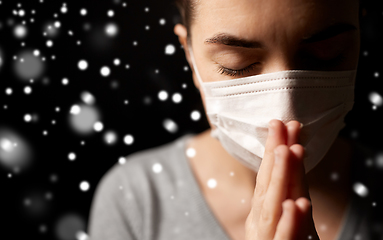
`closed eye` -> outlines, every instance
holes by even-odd
[[[219,65],[218,69],[217,67],[217,72],[221,74],[226,74],[224,75],[232,76],[243,75],[245,72],[248,73],[255,68],[258,63],[259,65],[259,62],[255,63],[254,63],[242,69],[238,69],[238,70],[227,68],[223,66]]]

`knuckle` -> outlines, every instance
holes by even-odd
[[[264,186],[260,184],[258,184],[257,186],[256,184],[255,191],[255,195],[258,197],[260,197],[266,194],[267,190],[268,189]]]
[[[271,226],[272,226],[272,225],[274,221],[273,215],[266,209],[262,209],[261,213],[260,214],[260,220],[262,223],[262,225]]]

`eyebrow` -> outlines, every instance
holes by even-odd
[[[213,37],[205,39],[204,44],[219,44],[236,47],[247,48],[266,48],[261,42],[243,39],[234,35],[227,33],[216,33]],[[301,44],[304,44],[316,42],[331,38],[344,32],[352,30],[358,30],[354,25],[346,23],[337,23],[331,25],[325,29],[311,35],[302,38]]]

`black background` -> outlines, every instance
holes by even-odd
[[[20,135],[31,146],[34,154],[29,167],[16,172],[1,165],[0,174],[2,233],[12,239],[60,239],[54,230],[60,218],[67,213],[75,213],[87,224],[91,201],[98,182],[106,171],[123,156],[169,142],[187,133],[199,133],[209,128],[199,93],[193,84],[190,70],[183,70],[188,65],[177,37],[173,32],[173,27],[180,19],[176,7],[169,1],[78,1],[48,1],[28,0],[20,1],[2,0],[0,6],[0,47],[3,63],[0,67],[0,127],[7,128]],[[376,150],[382,150],[382,110],[379,106],[374,110],[368,96],[372,92],[383,93],[381,80],[383,76],[382,68],[383,14],[382,3],[362,2],[361,17],[361,50],[356,84],[354,109],[346,116],[346,126],[340,134],[358,141]],[[80,93],[88,90],[96,99],[95,106],[99,109],[104,130],[87,135],[79,135],[71,127],[67,120],[72,106],[81,102]],[[32,83],[18,79],[13,70],[14,58],[23,49],[39,49],[42,56],[46,57],[44,73]],[[47,37],[42,34],[45,23],[57,21],[61,22],[57,37]],[[14,26],[25,19],[29,34],[22,41],[13,34]],[[117,23],[120,32],[113,38],[104,37],[104,25],[110,22]],[[118,139],[115,145],[107,145],[103,139],[106,130],[115,130]],[[163,127],[163,119],[171,119],[178,124],[178,131],[171,133]],[[89,65],[87,70],[81,72],[77,66],[79,59],[86,59]],[[107,78],[100,75],[101,66],[109,66],[112,72]],[[165,55],[165,47],[171,43],[177,48],[173,55]],[[23,121],[26,113],[36,114],[39,120],[30,122]],[[134,144],[126,145],[122,140],[126,134],[134,135]],[[170,95],[166,101],[160,101],[157,94],[163,89]],[[196,109],[201,113],[201,120],[193,121],[189,115]],[[80,181],[89,181],[90,189],[84,192],[79,189]],[[174,93],[182,94],[182,102],[174,103],[171,98]],[[14,15],[13,10],[25,9],[25,17]],[[77,155],[75,161],[68,161],[68,155],[71,151]],[[23,88],[28,85],[32,87],[32,94],[25,94]],[[60,10],[65,2],[69,11],[64,15]],[[47,39],[53,39],[53,47],[46,47]],[[118,67],[112,63],[117,57],[122,62]],[[79,11],[83,8],[87,10],[87,16],[81,16]],[[113,10],[115,14],[112,18],[107,16],[107,10]],[[62,85],[62,78],[69,78],[69,85]],[[7,88],[14,90],[11,95],[5,94]],[[163,26],[159,22],[162,17],[166,22]],[[57,181],[51,181],[52,174],[57,177]],[[51,198],[47,200],[46,193],[51,193]],[[30,205],[25,204],[26,199],[30,200]],[[43,135],[44,130],[48,130],[48,135]],[[69,30],[73,32],[73,37],[68,34]],[[50,59],[52,55],[56,56],[55,60]],[[56,107],[60,108],[59,112],[55,111]],[[34,22],[29,21],[33,16]]]

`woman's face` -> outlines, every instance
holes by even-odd
[[[260,74],[286,70],[310,70],[329,71],[352,70],[357,68],[359,53],[359,41],[358,0],[206,0],[198,2],[194,20],[191,27],[192,47],[197,67],[203,82],[226,80]],[[194,84],[199,88],[199,84],[194,74]],[[187,52],[188,60],[191,66],[190,54]]]
[[[190,28],[193,53],[198,70],[203,82],[220,81],[261,74],[287,70],[305,70],[332,71],[353,70],[357,68],[359,55],[360,41],[358,10],[358,0],[204,0],[198,1],[194,20]],[[175,32],[184,48],[189,65],[193,67],[186,41],[186,27],[175,26]],[[193,80],[196,87],[201,89],[197,78],[193,70]],[[204,91],[200,91],[203,104],[206,112]],[[209,120],[210,127],[215,128]]]

